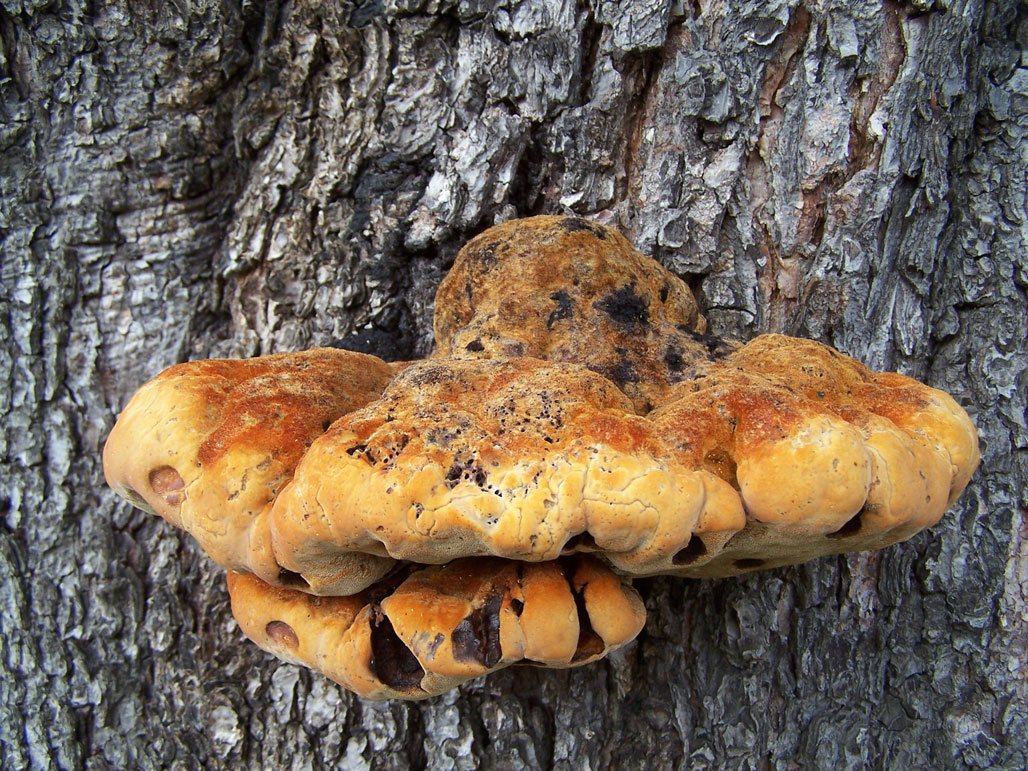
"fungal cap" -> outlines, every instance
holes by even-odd
[[[273,355],[251,359],[198,361],[173,366],[140,388],[120,415],[104,447],[103,462],[107,482],[121,497],[191,533],[214,560],[229,568],[254,571],[275,584],[280,569],[271,556],[266,517],[271,504],[310,442],[337,418],[374,399],[393,376],[389,366],[372,356],[333,349],[315,349],[301,353]]]
[[[270,586],[255,576],[229,572],[228,583],[233,612],[242,631],[265,650],[289,662],[308,665],[367,699],[420,699],[446,691],[464,681],[519,662],[552,667],[568,667],[592,661],[632,641],[645,622],[645,609],[637,593],[599,562],[585,555],[554,562],[525,565],[494,559],[463,559],[442,567],[412,568],[370,591],[348,597],[320,597]]]

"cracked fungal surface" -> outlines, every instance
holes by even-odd
[[[686,285],[608,228],[576,218],[538,217],[493,227],[464,247],[436,296],[437,352],[424,361],[389,365],[369,355],[322,349],[248,360],[198,362],[175,366],[140,389],[119,419],[104,451],[108,481],[121,495],[191,532],[218,563],[246,575],[231,578],[234,609],[246,633],[277,656],[309,664],[369,698],[421,698],[518,660],[562,667],[584,663],[631,639],[643,621],[636,594],[616,576],[730,576],[840,552],[882,548],[935,523],[966,486],[978,460],[977,435],[966,413],[950,396],[898,374],[880,374],[820,343],[768,334],[743,344],[710,336]]]

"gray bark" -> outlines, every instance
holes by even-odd
[[[661,2],[431,0],[153,3],[4,0],[0,14],[0,411],[0,663],[0,754],[4,768],[408,768],[624,768],[1025,767],[1028,763],[1028,430],[1026,426],[1028,293],[1028,7],[1008,0]],[[103,482],[99,451],[118,411],[137,386],[169,364],[189,358],[294,350],[376,328],[384,354],[410,358],[430,351],[433,290],[460,244],[491,223],[515,216],[572,210],[613,224],[696,288],[715,332],[740,337],[776,330],[823,340],[876,368],[902,371],[950,392],[972,413],[982,436],[983,462],[968,491],[938,526],[897,547],[727,581],[639,581],[650,615],[638,642],[607,662],[574,671],[507,670],[422,704],[362,703],[320,676],[273,660],[244,640],[231,619],[222,574],[185,535],[115,499]]]

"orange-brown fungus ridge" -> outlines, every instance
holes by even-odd
[[[638,575],[728,576],[841,552],[882,548],[935,523],[966,485],[979,459],[975,427],[951,397],[899,374],[878,374],[823,344],[771,334],[743,344],[710,336],[687,285],[608,228],[579,218],[544,216],[504,223],[481,234],[462,248],[436,296],[436,351],[428,360],[390,366],[373,356],[333,349],[176,365],[142,387],[122,413],[104,449],[108,484],[127,500],[190,532],[213,559],[228,569],[233,611],[245,634],[278,657],[312,667],[366,698],[424,698],[516,661],[559,668],[590,662],[631,641],[644,624],[644,607],[629,581]]]

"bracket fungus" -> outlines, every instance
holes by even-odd
[[[667,574],[691,577],[729,576],[840,552],[882,548],[935,523],[965,487],[978,461],[977,435],[968,416],[950,396],[898,374],[878,373],[818,342],[764,334],[745,344],[711,336],[687,285],[609,228],[579,218],[542,216],[494,226],[465,245],[436,295],[434,355],[421,361],[393,366],[369,355],[333,349],[176,365],[142,387],[127,405],[104,447],[107,481],[120,495],[191,533],[214,560],[228,569],[233,612],[245,634],[276,656],[311,666],[366,698],[424,698],[514,662],[562,668],[592,661],[635,638],[645,620],[642,602],[630,584],[633,577]]]
[[[356,595],[329,598],[273,587],[255,576],[230,572],[228,580],[233,612],[243,632],[265,650],[285,660],[309,666],[368,699],[419,699],[439,694],[471,678],[521,662],[539,666],[565,668],[593,662],[634,639],[646,620],[642,600],[631,586],[590,555],[577,555],[553,561],[530,564],[494,558],[461,558],[441,567],[406,563],[385,580]]]

